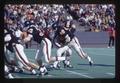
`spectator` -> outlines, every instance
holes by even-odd
[[[60,4],[47,4],[41,5],[37,4],[27,5],[23,4],[19,5],[15,5],[7,4],[9,5],[5,5],[5,12],[4,10],[5,18],[6,20],[10,18],[10,19],[15,20],[16,20],[20,27],[25,28],[24,26],[24,22],[28,20],[28,12],[33,12],[34,14],[33,18],[34,18],[37,25],[42,27],[43,28],[47,28],[51,26],[58,21],[59,20],[57,20],[59,16],[64,16],[66,11],[67,13],[68,11],[68,15],[73,17],[72,18],[72,19],[78,21],[81,25],[86,26],[86,25],[91,28],[92,27],[96,28],[91,31],[98,29],[101,31],[105,31],[107,29],[102,25],[106,25],[108,27],[107,25],[110,24],[114,25],[115,27],[115,20],[114,22],[115,12],[115,6],[112,4],[81,4],[68,4],[64,5]],[[62,18],[62,20],[66,20],[66,18]],[[60,23],[61,25],[63,21],[60,21]],[[31,17],[30,15],[29,17]]]

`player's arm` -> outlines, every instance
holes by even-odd
[[[57,36],[53,38],[53,44],[54,42],[55,46],[60,47],[62,46],[57,42],[57,37],[59,36]]]
[[[31,34],[27,34],[29,35],[22,40],[25,42],[25,43],[31,40],[33,36]]]
[[[30,29],[22,35],[24,36],[23,40],[25,43],[31,40],[33,36],[32,33],[33,33],[33,29]]]
[[[11,34],[7,34],[4,38],[5,43],[6,42],[8,42],[12,39],[10,35]]]
[[[58,43],[57,43],[58,31],[58,29],[55,33],[54,37],[53,38],[53,44],[58,47],[60,47],[62,46]]]

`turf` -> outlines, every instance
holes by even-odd
[[[64,69],[63,64],[61,61],[61,66],[62,68],[58,70],[53,70],[47,71],[50,73],[47,75],[43,76],[31,75],[30,72],[20,73],[14,73],[12,74],[16,77],[14,78],[30,78],[45,79],[43,78],[48,79],[46,78],[53,79],[59,79],[72,78],[93,79],[100,78],[100,79],[104,78],[108,79],[109,78],[115,78],[115,48],[83,48],[84,51],[92,58],[94,62],[93,66],[90,66],[87,60],[83,59],[82,60],[72,48],[71,64],[73,65],[73,68],[65,68]],[[25,52],[27,56],[30,61],[35,63],[34,56],[35,58],[36,49],[25,49]],[[52,56],[55,56],[56,54],[56,50],[58,50],[54,48],[53,50],[52,48]],[[43,58],[44,60],[44,57]]]

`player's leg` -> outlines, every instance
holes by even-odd
[[[7,50],[5,45],[4,47],[4,51],[5,57],[4,58],[7,64],[10,65],[15,65],[15,63],[13,63],[13,60],[11,56],[12,54],[8,49]]]
[[[69,60],[70,60],[70,58],[72,54],[72,50],[69,48],[66,52],[66,59]]]
[[[57,60],[60,61],[65,59],[65,57],[61,57],[61,53],[60,55],[59,53],[60,56],[54,57],[51,56],[51,49],[52,45],[50,40],[46,38],[45,38],[43,42],[44,46],[43,47],[43,53],[45,57],[45,61],[49,64]]]
[[[66,60],[63,61],[64,67],[66,68],[67,67],[72,68],[73,67],[70,62],[71,62],[70,57],[72,54],[72,50],[70,48],[65,52]]]
[[[45,59],[45,61],[49,64],[50,63],[51,53],[52,44],[50,40],[46,38],[43,40],[43,45],[44,43],[43,48],[43,52]]]
[[[15,53],[16,56],[19,61],[24,65],[25,69],[33,73],[33,74],[37,74],[36,73],[33,67],[30,65],[26,55],[25,55],[24,51],[24,47],[20,44],[16,44],[12,47],[14,47]],[[18,51],[18,49],[19,49],[19,50]]]
[[[4,66],[5,76],[7,76],[9,78],[13,79],[14,77],[13,76],[9,71],[8,67],[6,65]]]
[[[81,46],[77,38],[78,37],[74,37],[71,42],[70,42],[72,46],[78,54],[82,59],[87,59],[88,60],[90,65],[92,65],[93,61],[92,62],[91,57],[86,54],[81,47]]]
[[[66,60],[66,56],[62,56],[62,54],[68,50],[70,48],[68,46],[64,46],[60,48],[57,50],[57,56],[52,58],[56,59],[57,60],[53,63],[53,67],[55,68],[59,67],[57,68],[61,67],[59,65],[60,62]]]
[[[35,58],[36,61],[39,66],[38,70],[40,71],[39,74],[43,75],[48,74],[48,72],[44,64],[42,59],[43,55],[43,48],[44,44],[42,42],[41,45],[39,49],[37,50]]]
[[[91,59],[83,50],[77,38],[78,37],[74,37],[75,42],[78,42],[76,44],[78,45],[80,50],[84,57],[88,59],[90,62],[91,60]]]
[[[73,38],[69,45],[73,47],[74,49],[82,59],[86,58],[84,56],[84,54],[81,49],[80,45],[76,39],[74,38]]]
[[[11,53],[7,48],[6,50],[6,46],[4,46],[4,50],[5,56],[4,55],[5,63],[9,68],[9,72],[13,72],[18,71],[17,62],[15,58],[14,59],[14,55],[13,57],[11,56],[15,54]]]

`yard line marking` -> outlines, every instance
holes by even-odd
[[[89,78],[95,78],[87,75],[86,75],[73,71],[68,70],[64,70],[70,73],[82,76]]]
[[[49,74],[45,76],[52,77],[56,77],[50,74]]]
[[[116,74],[110,73],[106,73],[106,74],[114,76]]]

